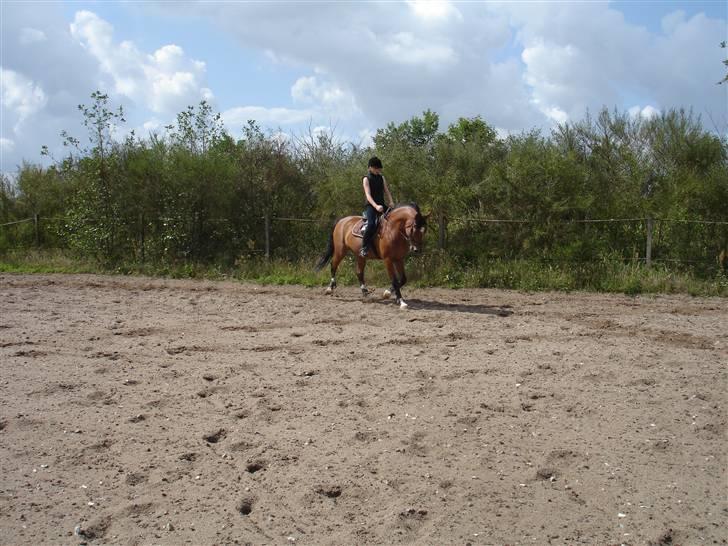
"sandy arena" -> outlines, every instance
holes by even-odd
[[[321,289],[86,275],[0,275],[0,545],[57,544],[499,544],[695,545],[728,543],[727,450],[728,300],[682,296],[637,296],[404,288],[410,309],[402,312],[391,301],[362,301],[357,287],[340,287],[332,298]]]

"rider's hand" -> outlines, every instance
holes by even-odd
[[[381,205],[377,205],[376,210],[377,208],[377,211],[381,213],[382,212],[384,211],[384,207]]]

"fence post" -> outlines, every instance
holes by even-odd
[[[646,263],[647,267],[651,267],[652,255],[652,244],[653,224],[653,220],[650,216],[647,220],[647,224],[646,227],[647,231],[646,238]]]
[[[39,220],[39,214],[35,213],[33,218],[34,222],[34,233],[35,245],[37,249],[40,245]]]
[[[270,260],[270,217],[268,213],[264,216],[265,234],[265,254],[266,260]]]
[[[445,249],[446,235],[445,217],[444,212],[440,211],[438,215],[439,228],[438,249]]]
[[[140,221],[141,239],[141,262],[145,264],[145,232],[144,213],[140,211],[140,216],[139,223]]]

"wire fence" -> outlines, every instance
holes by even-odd
[[[629,248],[615,249],[623,254],[631,253],[631,260],[649,265],[653,263],[682,264],[699,264],[716,263],[717,256],[699,256],[697,251],[693,256],[675,256],[666,251],[662,233],[662,225],[707,226],[721,231],[723,243],[717,244],[725,246],[728,239],[728,229],[723,232],[724,226],[728,226],[728,220],[716,220],[638,217],[622,218],[566,219],[547,219],[543,220],[525,219],[490,218],[472,215],[447,217],[437,245],[442,251],[447,251],[449,235],[472,236],[465,228],[482,227],[477,233],[484,234],[483,229],[490,230],[490,226],[546,226],[552,229],[556,226],[593,225],[631,225]],[[35,216],[0,223],[0,250],[16,250],[32,248],[65,248],[62,236],[54,239],[56,246],[49,244],[48,230],[58,235],[62,230],[62,225],[79,220],[66,217],[43,217]],[[243,252],[270,258],[276,248],[295,244],[295,240],[278,241],[278,246],[274,243],[273,234],[282,230],[274,228],[276,223],[318,226],[322,236],[328,237],[328,231],[333,224],[332,219],[280,216],[259,216],[260,225],[255,228],[256,233],[247,234],[255,244],[246,248]],[[540,256],[543,261],[566,262],[587,262],[591,260],[560,256]],[[237,223],[229,218],[206,218],[205,223],[227,225],[231,230]],[[503,256],[490,256],[502,259],[518,259],[502,244]],[[683,244],[689,244],[692,234],[682,234]],[[718,251],[722,250],[724,263],[728,252],[722,246]],[[161,222],[175,222],[172,218],[159,218]],[[23,225],[33,223],[32,230]],[[487,244],[481,242],[481,248],[487,248]],[[56,224],[55,229],[49,228],[49,224]],[[655,250],[661,251],[662,255],[655,255]],[[572,236],[575,241],[579,236]]]

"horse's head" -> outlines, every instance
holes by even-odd
[[[427,217],[422,215],[416,202],[401,208],[403,218],[401,232],[408,244],[410,252],[417,253],[421,251],[426,230]]]

